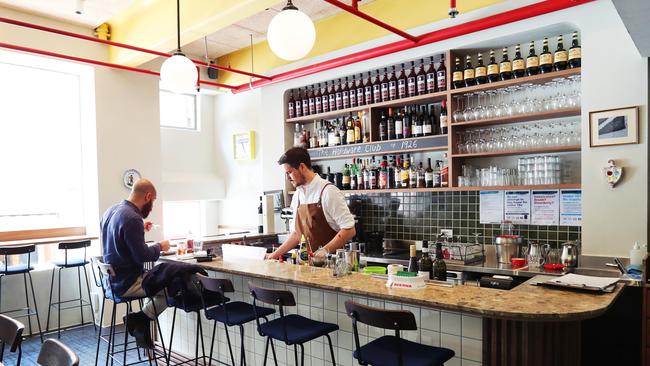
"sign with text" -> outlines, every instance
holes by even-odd
[[[504,219],[510,221],[514,224],[530,224],[530,190],[526,190],[522,191],[505,191],[504,215]]]
[[[581,226],[582,214],[582,197],[581,190],[560,190],[560,225],[573,226]]]
[[[559,194],[558,190],[538,191],[532,191],[531,208],[531,225],[559,225]]]
[[[368,143],[318,148],[309,150],[310,157],[313,159],[342,157],[362,155],[370,155],[374,154],[378,155],[388,153],[398,153],[411,151],[424,150],[432,148],[443,147],[447,147],[447,135],[433,136],[422,138],[417,138],[398,140],[383,141]]]

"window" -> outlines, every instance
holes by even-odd
[[[87,76],[92,69],[85,66],[3,51],[0,55],[0,98],[2,105],[0,116],[0,167],[3,177],[0,181],[0,232],[57,228],[80,227],[85,226],[84,207],[82,136],[83,132],[82,121],[87,112],[86,98]]]
[[[187,94],[177,94],[164,90],[160,90],[160,121],[162,127],[167,127],[184,129],[197,130],[196,112],[197,108],[197,99],[195,95]]]
[[[190,231],[195,236],[200,236],[204,232],[201,230],[202,222],[202,209],[201,201],[165,201],[163,204],[163,216],[164,238],[185,238]]]

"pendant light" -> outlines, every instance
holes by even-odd
[[[293,5],[292,1],[288,0],[287,4],[280,13],[276,14],[270,23],[267,32],[267,39],[270,47],[274,54],[285,60],[294,61],[304,57],[313,49],[316,34],[314,25],[310,18]]]
[[[196,88],[198,77],[198,72],[194,63],[182,53],[180,42],[180,0],[177,0],[177,49],[171,57],[167,58],[161,66],[160,75],[161,83],[164,88],[176,93],[187,92],[191,92]]]

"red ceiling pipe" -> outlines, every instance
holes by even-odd
[[[392,26],[378,19],[368,15],[358,10],[358,5],[356,1],[353,1],[353,5],[351,6],[343,3],[338,0],[325,0],[325,1],[350,13],[381,27],[406,39],[414,43],[418,42],[418,37],[412,35],[399,29]]]
[[[163,57],[171,57],[172,55],[162,52],[147,49],[122,43],[106,40],[53,28],[2,17],[0,17],[0,22],[43,31],[66,36],[109,45]],[[191,59],[195,64],[240,74],[265,80],[271,80],[272,78],[267,76],[261,75],[214,64],[209,64],[203,61]]]
[[[117,69],[152,75],[156,76],[160,76],[160,73],[154,71],[105,62],[91,59],[57,53],[16,45],[0,42],[0,48],[4,48],[52,57],[69,60],[85,63]],[[200,80],[198,80],[199,84],[211,85],[224,88],[233,89],[236,87],[229,85],[216,83]]]
[[[417,44],[404,40],[358,52],[274,75],[271,81],[261,80],[240,85],[231,92],[235,93],[243,92],[255,88],[314,74],[320,72],[347,65],[394,53],[459,36],[518,21],[588,3],[595,0],[547,0],[498,14],[460,24],[421,35]]]

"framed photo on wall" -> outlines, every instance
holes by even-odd
[[[589,113],[590,141],[590,147],[607,146],[629,144],[635,144],[639,143],[639,137],[638,106],[598,111],[593,111]]]
[[[251,160],[255,159],[255,135],[253,130],[248,132],[240,133],[233,134],[233,154],[235,160]]]

